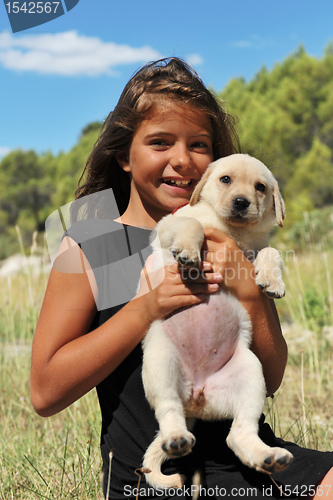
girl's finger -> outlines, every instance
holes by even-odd
[[[184,285],[180,285],[175,291],[175,295],[191,295],[208,294],[213,293],[219,290],[219,284],[217,283],[209,283],[207,284],[193,284],[190,286]]]
[[[233,239],[226,234],[222,231],[214,228],[205,228],[204,231],[204,235],[206,240],[208,240],[219,243],[223,244],[223,243],[237,246]]]
[[[201,271],[195,268],[193,269],[188,269],[181,271],[181,278],[183,282],[190,285],[200,283],[221,283],[223,280],[221,273],[207,272]]]

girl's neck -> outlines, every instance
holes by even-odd
[[[151,210],[143,205],[141,199],[138,200],[131,196],[128,207],[125,211],[117,221],[132,226],[137,226],[144,227],[155,228],[156,224],[160,221],[163,216],[167,215],[167,213],[161,212],[157,212],[155,207]]]
[[[142,212],[134,212],[129,206],[124,213],[115,221],[131,226],[143,227],[154,228],[159,221],[152,217],[146,212],[140,213]]]

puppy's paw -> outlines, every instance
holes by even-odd
[[[256,276],[255,281],[259,288],[270,298],[282,298],[285,294],[285,286],[283,281],[282,268],[282,260],[279,252],[275,249],[271,247],[266,247],[259,252],[254,262]]]
[[[281,277],[277,278],[271,278],[263,271],[258,271],[256,276],[255,281],[257,285],[268,297],[277,299],[284,297],[285,293],[285,285]]]
[[[291,464],[293,460],[293,456],[291,453],[284,449],[276,447],[277,448],[271,448],[269,454],[265,458],[261,464],[257,464],[256,469],[265,471],[270,473],[274,473],[279,472],[287,468]]]
[[[175,458],[187,455],[191,452],[196,440],[193,434],[187,431],[181,434],[174,433],[176,434],[170,434],[170,436],[162,441],[162,449],[165,451],[169,458]]]
[[[185,267],[192,268],[197,268],[200,266],[201,260],[200,251],[196,250],[187,249],[183,249],[178,247],[171,247],[171,251],[174,257],[180,265]]]

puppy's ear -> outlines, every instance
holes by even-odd
[[[273,196],[273,201],[276,217],[277,224],[281,227],[283,227],[283,219],[286,217],[285,204],[279,189],[277,182],[274,183],[272,194]]]
[[[194,190],[190,199],[190,206],[194,205],[199,201],[201,192],[205,184],[213,169],[213,165],[209,165],[199,182],[196,186]]]

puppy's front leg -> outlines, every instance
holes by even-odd
[[[199,267],[201,259],[200,255],[201,249],[204,239],[204,231],[201,223],[197,220],[192,218],[173,215],[170,215],[161,220],[157,227],[157,231],[162,248],[169,248],[173,255],[180,264],[187,267]]]
[[[144,351],[142,377],[147,400],[155,411],[155,415],[160,427],[161,445],[166,454],[170,458],[174,458],[188,454],[191,450],[195,442],[193,434],[188,431],[185,418],[184,401],[190,397],[190,389],[186,382],[186,378],[183,373],[178,353],[172,341],[164,332],[162,321],[154,321],[144,340]]]
[[[285,294],[285,287],[282,275],[282,261],[280,253],[276,249],[269,247],[264,247],[258,254],[254,262],[256,277],[256,283],[263,292],[268,296],[272,298],[282,298]]]

